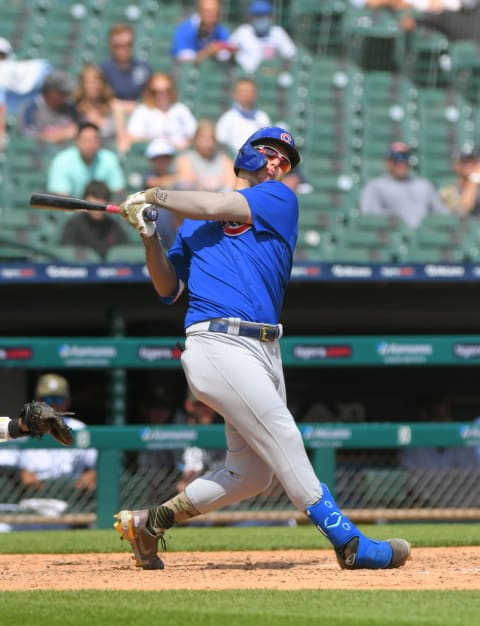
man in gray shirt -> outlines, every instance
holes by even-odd
[[[414,229],[418,227],[425,216],[430,213],[448,213],[448,209],[441,201],[437,191],[431,182],[422,177],[416,176],[410,173],[410,160],[411,154],[408,145],[402,142],[393,142],[390,147],[386,159],[386,173],[374,178],[366,184],[361,193],[360,200],[360,209],[362,213],[377,214],[385,214],[395,216],[404,221],[409,227]]]

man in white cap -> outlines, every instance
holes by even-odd
[[[149,171],[143,176],[143,188],[148,188],[152,186],[160,186],[163,188],[174,189],[177,178],[175,164],[176,151],[174,146],[162,138],[156,138],[147,145],[145,155],[149,162]],[[160,208],[158,211],[158,218],[156,223],[157,231],[167,249],[170,247],[174,240],[179,226],[181,222],[170,212]]]

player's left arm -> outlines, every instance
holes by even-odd
[[[138,229],[138,213],[143,211],[144,205],[152,205],[164,208],[171,211],[184,218],[199,220],[233,221],[243,223],[251,223],[251,214],[249,205],[246,199],[238,191],[219,192],[197,191],[186,191],[168,190],[154,187],[143,191],[130,195],[121,206],[121,213],[123,217]]]

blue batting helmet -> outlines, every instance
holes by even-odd
[[[300,161],[300,156],[296,148],[292,135],[286,130],[277,126],[272,126],[259,129],[249,137],[240,149],[237,155],[234,165],[235,175],[240,169],[244,169],[248,171],[257,171],[266,165],[267,161],[264,156],[254,149],[254,146],[261,144],[266,140],[283,145],[287,150],[290,161],[293,169]]]

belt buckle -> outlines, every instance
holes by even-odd
[[[260,330],[260,341],[265,342],[270,342],[274,341],[274,338],[270,338],[268,335],[268,331],[271,329],[267,326],[263,325]]]

